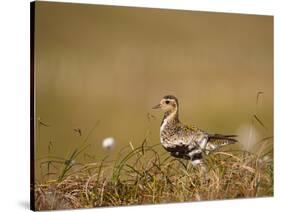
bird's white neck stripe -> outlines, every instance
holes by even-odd
[[[163,131],[168,122],[167,118],[165,119],[164,119],[160,128],[160,133]]]

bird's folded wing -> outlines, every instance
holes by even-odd
[[[238,136],[234,135],[227,135],[215,134],[213,135],[209,135],[209,139],[208,141],[213,144],[220,145],[226,145],[235,143],[238,141],[234,138]]]

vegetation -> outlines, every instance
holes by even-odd
[[[36,184],[35,188],[36,204],[36,209],[40,210],[70,208],[79,208],[147,204],[209,200],[271,196],[273,195],[273,153],[272,136],[264,139],[257,143],[257,151],[253,153],[237,150],[225,151],[219,151],[207,156],[205,160],[208,170],[206,179],[197,167],[193,167],[190,162],[183,160],[173,158],[158,145],[148,145],[149,141],[145,140],[140,147],[134,148],[131,143],[130,148],[124,149],[122,153],[123,157],[115,162],[110,162],[105,159],[97,163],[79,164],[75,163],[75,159],[88,145],[86,140],[82,145],[74,150],[70,155],[69,159],[65,160],[57,158],[52,160],[49,158],[41,163],[48,166],[48,170],[54,164],[61,164],[59,172],[56,179],[48,180]],[[54,174],[50,172],[45,175],[47,176]]]

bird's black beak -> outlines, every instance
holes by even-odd
[[[154,109],[158,109],[162,106],[159,104],[158,104],[153,107],[151,108]]]

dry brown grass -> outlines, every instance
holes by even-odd
[[[272,138],[266,138],[258,143],[260,149],[255,153],[251,153],[243,151],[226,151],[216,152],[211,155],[206,157],[206,163],[208,167],[207,180],[202,176],[199,169],[193,166],[187,161],[175,159],[166,153],[157,145],[151,146],[147,145],[146,141],[138,148],[132,148],[124,157],[114,163],[105,160],[100,162],[81,165],[64,162],[62,169],[63,174],[52,180],[46,180],[45,182],[37,183],[35,187],[36,205],[37,210],[72,208],[84,208],[128,205],[147,204],[209,200],[271,196],[273,195],[273,151]]]

